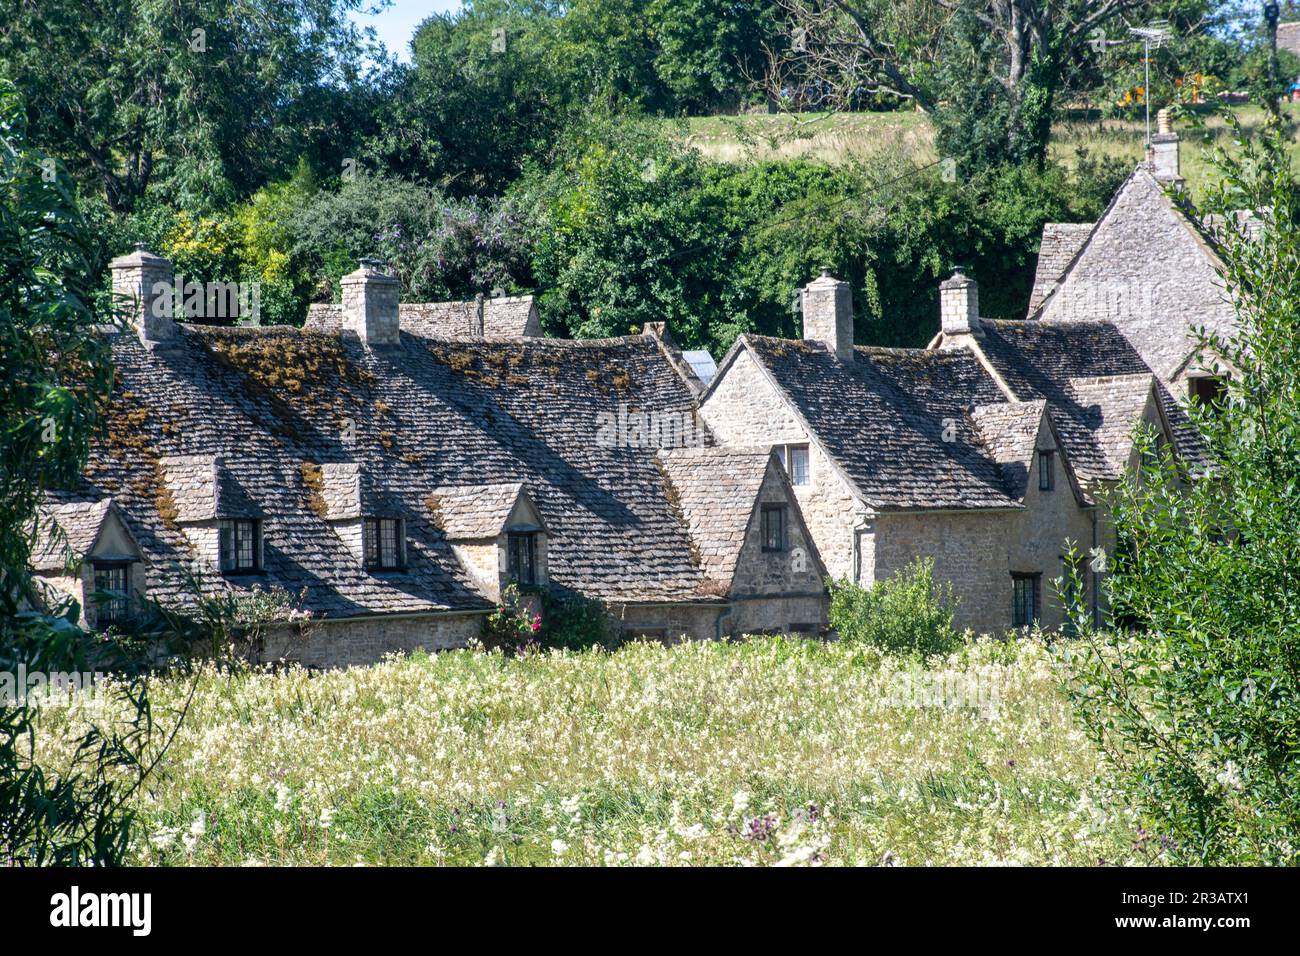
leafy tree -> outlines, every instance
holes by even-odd
[[[1106,589],[1116,620],[1133,623],[1135,634],[1093,634],[1079,621],[1087,640],[1070,657],[1074,677],[1071,690],[1080,718],[1133,793],[1135,802],[1174,860],[1210,864],[1292,864],[1300,861],[1295,835],[1300,827],[1300,555],[1295,516],[1300,505],[1300,339],[1296,334],[1296,305],[1300,298],[1300,197],[1283,139],[1275,128],[1261,142],[1242,142],[1240,155],[1223,163],[1224,180],[1196,213],[1223,215],[1216,231],[1239,327],[1231,336],[1200,332],[1202,366],[1222,362],[1235,371],[1222,400],[1191,409],[1196,429],[1209,450],[1209,469],[1189,475],[1145,434],[1143,474],[1124,483],[1112,502],[1119,543]],[[1259,210],[1253,223],[1239,217],[1238,210]]]
[[[153,0],[5,0],[0,5],[0,73],[17,83],[26,100],[32,140],[66,163],[80,182],[95,185],[116,213],[132,211],[151,185],[160,185],[179,205],[199,209],[234,200],[290,169],[301,151],[321,151],[323,141],[346,137],[346,112],[331,109],[359,76],[362,40],[346,16],[361,0],[191,0],[184,4]]]
[[[737,107],[764,95],[759,81],[763,67],[763,46],[778,43],[779,21],[777,0],[736,3],[729,0],[652,0],[647,9],[647,19],[653,24],[656,49],[653,69],[672,101],[665,106],[672,113],[703,114]]]
[[[557,56],[559,22],[550,4],[536,0],[476,0],[457,15],[433,16],[422,23],[413,38],[413,65],[396,67],[386,74],[375,97],[373,128],[363,148],[369,167],[441,187],[460,195],[499,192],[519,175],[528,156],[544,154],[568,120],[575,100]]]
[[[356,268],[360,256],[377,255],[391,263],[409,301],[434,301],[470,297],[499,287],[511,291],[530,287],[527,238],[513,202],[450,197],[438,190],[390,177],[360,173],[334,190],[322,189],[295,210],[289,229],[293,237],[291,253],[326,289],[337,289],[337,279]]]
[[[818,109],[849,109],[868,96],[888,96],[896,102],[913,103],[936,117],[940,153],[955,158],[965,172],[1008,163],[1044,163],[1051,125],[1068,74],[1076,65],[1095,56],[1124,22],[1210,6],[1200,0],[1014,0],[1002,4],[977,0],[911,0],[902,6],[882,0],[780,0],[791,41],[783,50],[772,52],[767,84],[775,97],[798,90]]]
[[[83,865],[120,862],[128,842],[130,817],[123,803],[148,770],[144,760],[154,723],[143,683],[126,675],[122,688],[135,716],[126,730],[110,734],[91,729],[81,738],[73,765],[58,774],[32,760],[32,742],[38,728],[21,673],[64,674],[128,666],[132,659],[126,648],[88,636],[76,626],[81,610],[74,602],[43,601],[30,575],[31,540],[40,529],[36,510],[47,492],[76,483],[86,459],[88,444],[112,386],[113,372],[106,340],[93,329],[89,240],[65,173],[27,145],[23,106],[12,84],[0,83],[0,322],[0,676],[0,853],[6,863]]]

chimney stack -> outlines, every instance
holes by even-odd
[[[153,346],[173,340],[178,332],[172,317],[173,307],[173,267],[170,261],[148,251],[144,244],[140,242],[133,252],[113,259],[110,263],[112,294],[115,308],[125,311],[128,320],[144,345]]]
[[[803,319],[803,339],[821,342],[839,361],[850,361],[853,357],[853,318],[851,289],[848,283],[831,277],[829,268],[824,268],[820,277],[814,280],[801,290],[801,307]]]
[[[964,335],[979,335],[981,331],[979,314],[978,285],[974,280],[964,274],[958,266],[951,277],[940,284],[941,331],[946,338]]]
[[[1157,133],[1151,137],[1149,161],[1152,167],[1154,177],[1161,182],[1181,183],[1179,148],[1179,136],[1173,132],[1170,111],[1166,108],[1157,112]]]
[[[343,320],[345,328],[352,328],[367,346],[397,345],[400,341],[399,302],[400,280],[383,271],[381,262],[375,259],[362,258],[358,270],[341,278]]]

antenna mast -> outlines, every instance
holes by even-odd
[[[1145,82],[1143,95],[1145,110],[1146,139],[1145,146],[1149,150],[1151,146],[1150,115],[1150,99],[1151,95],[1150,78],[1150,55],[1153,48],[1157,49],[1164,45],[1170,34],[1167,21],[1158,20],[1145,27],[1130,27],[1128,31],[1144,42],[1144,54]]]

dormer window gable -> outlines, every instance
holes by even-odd
[[[527,588],[544,586],[547,582],[547,547],[549,532],[541,513],[521,482],[475,485],[442,486],[428,498],[434,520],[471,577],[485,596],[497,601],[506,587],[512,584]]]
[[[368,572],[400,571],[407,567],[407,530],[406,511],[398,496],[389,494],[360,463],[350,461],[318,463],[303,461],[299,469],[311,509],[326,522],[360,565]]]
[[[264,567],[263,527],[265,515],[238,477],[236,463],[221,454],[165,456],[160,461],[166,503],[159,506],[170,508],[170,513],[163,516],[178,525],[203,560],[223,575],[259,573]]]
[[[37,518],[32,553],[32,569],[49,587],[52,593],[72,598],[81,606],[86,626],[101,629],[124,622],[131,616],[137,595],[145,590],[147,574],[144,555],[123,514],[109,497],[96,501],[68,502],[43,506]]]

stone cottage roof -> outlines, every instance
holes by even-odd
[[[1098,456],[1092,477],[1120,476],[1128,466],[1136,438],[1136,427],[1153,395],[1158,380],[1149,372],[1133,375],[1107,376],[1070,379],[1069,389],[1089,416],[1091,435]]]
[[[1049,294],[1053,291],[1074,257],[1084,244],[1094,228],[1095,223],[1045,223],[1043,229],[1034,282],[1029,305],[1029,313],[1035,312]]]
[[[654,335],[577,342],[531,339],[501,342],[442,339],[402,332],[398,346],[367,349],[353,333],[284,328],[182,327],[168,349],[146,349],[130,331],[113,336],[112,352],[120,377],[107,418],[107,435],[94,443],[82,487],[59,503],[114,500],[149,561],[149,591],[164,600],[185,598],[180,567],[198,556],[189,519],[253,509],[263,517],[265,573],[229,586],[274,585],[305,594],[305,607],[332,616],[489,607],[456,557],[439,522],[445,520],[440,501],[450,488],[525,484],[549,531],[548,570],[552,583],[601,600],[637,602],[698,600],[704,575],[695,558],[696,547],[671,500],[653,448],[625,447],[596,440],[603,423],[623,409],[692,419],[695,394]],[[408,569],[401,572],[368,573],[337,534],[332,521],[365,508],[350,503],[368,487],[386,495],[406,519]]]
[[[1006,484],[1000,466],[985,451],[968,412],[973,405],[1004,401],[1001,391],[972,354],[965,350],[941,351],[855,347],[852,361],[840,361],[820,343],[744,335],[721,365],[725,369],[741,347],[749,349],[866,503],[882,510],[996,508],[1020,507]]]
[[[403,329],[417,335],[440,338],[479,337],[493,339],[540,336],[541,332],[534,295],[432,303],[401,303],[399,307],[399,323]],[[309,307],[305,328],[315,331],[336,332],[343,328],[342,306],[338,304],[314,304]]]
[[[108,516],[115,509],[111,498],[103,498],[98,500],[57,502],[48,502],[39,509],[31,558],[32,568],[37,571],[57,573],[77,564],[95,547]]]
[[[1116,429],[1133,430],[1153,386],[1180,455],[1196,462],[1202,455],[1188,426],[1186,413],[1163,385],[1153,379],[1151,370],[1114,323],[984,320],[979,347],[997,373],[1020,401],[1046,399],[1059,437],[1081,482],[1120,479],[1123,470],[1114,466]]]
[[[495,538],[505,530],[506,524],[520,497],[525,494],[523,485],[520,481],[494,484],[441,487],[433,490],[430,504],[448,540],[456,541],[479,540]]]
[[[1188,217],[1147,167],[1141,164],[1120,187],[1106,210],[1049,289],[1031,305],[1028,318],[1064,322],[1112,321],[1161,381],[1171,382],[1195,348],[1192,328],[1199,325],[1226,335],[1235,328],[1236,320],[1221,277],[1222,262],[1203,226]]]
[[[707,580],[717,582],[725,593],[730,590],[743,542],[754,511],[758,493],[768,472],[775,460],[770,449],[738,449],[710,447],[660,451],[659,459],[672,497],[695,544],[701,568]]]
[[[1044,400],[1020,402],[1006,402],[976,406],[971,413],[979,434],[992,457],[1002,469],[1008,489],[1017,500],[1023,500],[1034,455],[1039,431],[1047,404]]]

